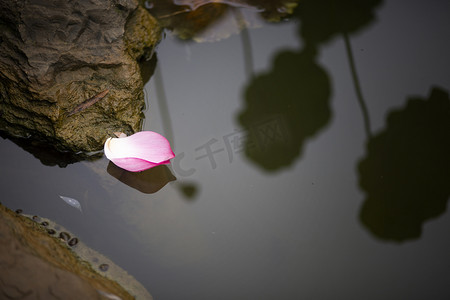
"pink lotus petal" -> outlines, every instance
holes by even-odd
[[[169,164],[171,159],[175,156],[166,138],[157,133],[149,131],[142,131],[127,137],[119,138],[108,138],[104,145],[105,156],[118,166],[128,171],[137,172],[141,171],[163,164]]]

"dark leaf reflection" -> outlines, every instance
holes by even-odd
[[[387,127],[383,132],[372,135],[368,108],[363,96],[363,89],[358,78],[349,36],[366,27],[376,19],[375,10],[382,5],[382,0],[359,1],[355,0],[302,0],[290,18],[299,20],[298,36],[304,48],[298,50],[282,51],[276,54],[271,69],[264,73],[253,75],[251,42],[247,31],[241,31],[247,73],[250,80],[244,91],[244,107],[236,118],[248,133],[244,149],[248,159],[266,171],[276,171],[289,166],[302,154],[305,143],[326,127],[332,117],[330,100],[332,91],[331,81],[325,69],[316,62],[322,46],[334,38],[342,37],[344,41],[357,99],[362,113],[362,121],[368,140],[367,156],[359,163],[360,186],[367,194],[360,213],[361,222],[378,238],[395,241],[403,241],[420,237],[423,224],[426,220],[439,216],[445,211],[450,192],[450,106],[448,94],[440,88],[434,88],[428,99],[410,99],[404,109],[389,113]],[[281,1],[268,8],[266,1],[180,1],[167,2],[173,5],[154,5],[154,10],[165,25],[181,38],[190,39],[198,38],[205,29],[211,27],[227,14],[231,7],[247,8],[252,7],[266,19],[274,19],[270,12],[279,11],[280,3],[288,9],[293,1]],[[234,16],[241,30],[249,27],[246,17],[235,10]],[[277,19],[285,18],[286,14],[274,14]]]
[[[345,0],[341,1],[331,0],[306,0],[301,2],[298,8],[295,12],[295,17],[301,20],[300,34],[304,41],[311,45],[319,45],[325,43],[335,36],[345,33],[350,34],[358,31],[370,24],[375,18],[374,10],[379,7],[382,2],[381,0],[368,0],[364,1],[356,0]]]
[[[245,151],[247,157],[266,170],[271,171],[290,165],[301,153],[303,145],[306,139],[314,135],[328,123],[331,117],[331,113],[329,104],[331,91],[330,86],[330,81],[326,72],[314,62],[314,52],[283,52],[276,57],[273,68],[269,73],[256,76],[247,88],[245,95],[246,103],[245,109],[238,117],[240,124],[249,131],[249,137],[246,142]],[[278,120],[270,125],[267,120]]]
[[[448,93],[439,88],[433,88],[428,99],[411,98],[404,109],[391,112],[387,119],[387,128],[370,139],[367,146],[367,156],[359,162],[360,185],[367,195],[360,212],[361,222],[376,236],[382,239],[397,241],[403,241],[420,237],[423,223],[427,220],[438,216],[444,212],[450,195],[450,101]]]
[[[147,170],[142,172],[130,172],[120,168],[109,162],[107,169],[107,171],[109,174],[125,184],[143,193],[149,194],[154,193],[158,191],[162,188],[168,183],[177,179],[175,177],[171,172],[167,166],[163,165],[158,166]]]
[[[273,69],[266,74],[254,76],[245,91],[245,107],[238,117],[242,126],[249,131],[249,137],[245,147],[245,152],[248,158],[267,171],[274,171],[292,164],[301,153],[305,141],[312,137],[325,127],[331,118],[332,113],[330,108],[331,84],[326,71],[316,63],[316,57],[321,45],[337,35],[345,36],[349,50],[348,34],[356,31],[371,23],[374,19],[374,10],[381,2],[380,0],[366,1],[347,0],[339,2],[332,0],[316,1],[308,0],[300,2],[292,17],[300,20],[299,38],[303,39],[304,47],[298,52],[281,52],[275,58]],[[275,115],[281,118],[286,126],[280,126],[275,134],[262,134],[261,126],[254,126]],[[364,126],[370,130],[368,114],[360,92],[358,98],[359,103],[363,110]],[[355,81],[356,89],[360,91],[359,82]],[[352,70],[356,78],[355,66],[351,64]]]

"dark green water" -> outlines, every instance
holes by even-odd
[[[389,1],[337,9],[335,14],[305,2],[304,10],[289,21],[276,24],[261,23],[261,27],[214,42],[182,42],[169,34],[157,49],[157,70],[145,87],[148,104],[144,129],[158,132],[168,137],[177,156],[171,167],[154,169],[142,176],[141,192],[115,178],[106,158],[91,162],[80,162],[63,168],[46,166],[10,140],[1,140],[1,202],[11,208],[49,218],[69,229],[88,245],[107,256],[138,279],[156,299],[450,299],[450,219],[446,209],[450,193],[450,39],[450,4],[443,1]],[[74,198],[81,202],[82,212],[64,203],[58,195]],[[178,179],[165,185],[171,178],[170,172]]]

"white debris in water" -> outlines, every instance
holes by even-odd
[[[68,197],[59,195],[59,197],[63,200],[68,204],[71,206],[76,208],[82,213],[81,205],[78,200]]]
[[[97,292],[103,296],[109,299],[114,300],[122,300],[121,298],[113,294],[105,292],[101,290],[98,290],[97,288]]]

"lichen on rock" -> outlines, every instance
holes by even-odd
[[[6,0],[0,3],[0,129],[14,136],[29,137],[50,143],[60,150],[76,152],[100,150],[107,136],[115,131],[131,133],[139,130],[143,118],[142,109],[145,104],[143,90],[143,82],[140,74],[139,59],[146,58],[160,39],[161,29],[155,19],[134,0],[84,1],[57,1],[35,2]],[[109,93],[101,100],[76,114],[68,115],[76,106],[108,88]]]

